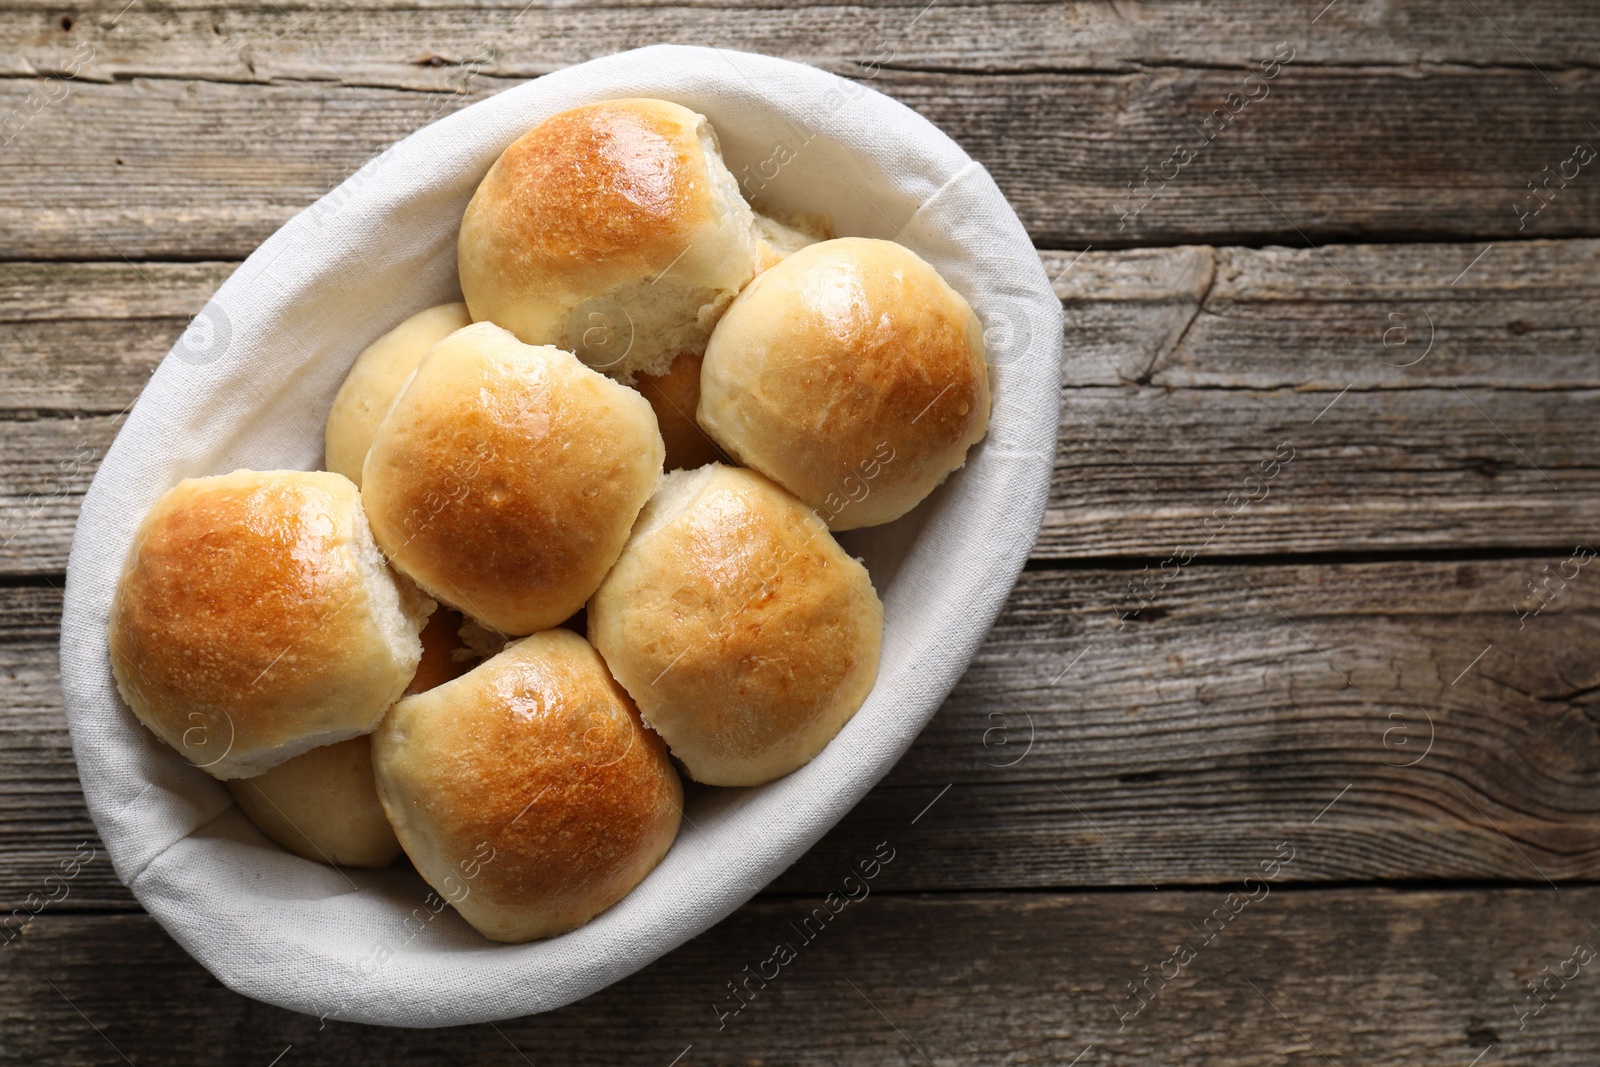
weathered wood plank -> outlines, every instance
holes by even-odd
[[[45,883],[46,876],[61,876],[61,861],[85,854],[76,847],[82,842],[98,850],[101,844],[86,811],[61,704],[57,642],[59,638],[60,591],[54,587],[6,589],[0,592],[0,721],[0,806],[6,813],[0,821],[0,863],[16,875],[6,874],[0,904],[4,910],[23,906],[30,893],[54,895],[56,882]],[[75,908],[137,907],[117,881],[102,850],[83,869],[69,891],[68,906]]]
[[[1162,558],[1186,546],[1203,555],[1453,548],[1557,549],[1593,535],[1591,502],[1600,491],[1600,425],[1592,417],[1600,390],[1435,389],[1326,391],[1122,388],[1090,387],[1065,392],[1054,490],[1035,559]],[[60,574],[83,493],[120,422],[118,414],[0,422],[7,444],[0,469],[0,567],[11,574]],[[1278,473],[1263,486],[1260,466],[1276,462]],[[1257,499],[1231,519],[1243,493]]]
[[[1167,555],[1185,546],[1213,555],[1526,545],[1557,547],[1591,535],[1591,504],[1600,488],[1600,430],[1590,418],[1600,395],[1593,389],[1549,391],[1431,389],[1325,392],[1206,390],[1112,390],[1093,388],[1066,392],[1053,496],[1035,555],[1042,558]],[[1263,490],[1260,467],[1275,458],[1286,462]],[[1253,494],[1260,502],[1239,511],[1240,494]]]
[[[20,323],[78,323],[101,320],[188,319],[235,269],[238,263],[131,263],[116,261],[105,262],[13,262],[0,264],[0,325],[9,327]],[[53,349],[33,353],[38,358],[60,359],[65,353]],[[8,379],[16,367],[7,366]]]
[[[0,423],[5,445],[0,455],[0,567],[0,573],[31,575],[63,573],[77,514],[89,482],[115,436],[122,415],[10,420]]]
[[[1516,616],[1537,606],[1526,592],[1564,559],[1278,567],[1180,567],[1175,575],[1077,570],[1026,573],[963,682],[895,771],[788,876],[807,888],[859,841],[880,836],[951,787],[919,824],[940,844],[938,864],[901,868],[910,888],[949,887],[968,877],[988,885],[1167,884],[1184,869],[1196,880],[1220,881],[1292,826],[1305,824],[1310,856],[1293,877],[1319,879],[1594,877],[1600,870],[1600,714],[1590,687],[1600,684],[1600,587],[1582,567],[1538,615]],[[1147,605],[1119,628],[1119,614]]]
[[[1594,946],[1598,937],[1583,918],[1600,908],[1596,889],[1282,892],[1265,883],[1209,944],[1197,931],[1251,870],[1253,863],[1221,889],[1195,892],[907,897],[873,894],[846,908],[807,943],[794,929],[820,900],[760,900],[639,973],[562,1011],[497,1024],[424,1031],[376,1029],[296,1015],[246,1000],[222,988],[144,916],[41,916],[0,957],[0,1062],[20,1064],[214,1063],[325,1062],[648,1064],[1059,1064],[1280,1065],[1285,1063],[1468,1064],[1489,1049],[1494,1064],[1589,1065],[1600,1036],[1600,993],[1574,945]],[[751,997],[736,1015],[728,984],[762,968],[779,941],[796,945],[794,958],[770,981],[750,980]],[[1151,977],[1148,1007],[1123,1021],[1121,1014],[1139,1005],[1126,984],[1156,974],[1183,942],[1194,956],[1169,984]],[[1579,977],[1549,982],[1552,1000],[1536,1014],[1525,984],[1559,969]],[[891,870],[921,847],[914,828],[896,835]]]
[[[126,410],[190,319],[235,268],[237,263],[17,263],[0,263],[0,376],[6,383],[0,413],[113,414]]]
[[[1188,565],[1166,580],[1127,570],[1027,571],[963,682],[901,763],[846,820],[777,884],[784,889],[817,892],[852,855],[915,819],[922,846],[885,876],[885,886],[904,890],[1225,882],[1294,827],[1307,852],[1286,877],[1296,880],[1600,878],[1600,625],[1600,578],[1577,562],[1567,586],[1554,578],[1537,615],[1525,587],[1563,569],[1561,558],[1255,567]],[[38,887],[41,873],[94,833],[81,805],[60,707],[52,617],[58,594],[46,587],[0,591],[1,655],[12,684],[1,692],[0,785],[0,901],[20,899]],[[74,907],[127,904],[103,863],[85,871]]]
[[[1504,243],[1488,248],[1457,244],[1336,245],[1321,249],[1181,247],[1100,252],[1041,251],[1040,256],[1068,313],[1063,378],[1068,386],[1117,386],[1143,381],[1168,388],[1410,389],[1419,385],[1540,389],[1600,387],[1600,240],[1572,239]],[[190,317],[238,265],[234,263],[0,262],[0,370],[7,382],[0,412],[113,413],[125,409]]]
[[[1189,248],[1043,255],[1065,307],[1067,324],[1061,440],[1054,491],[1036,556],[1145,555],[1211,539],[1195,532],[1273,453],[1294,454],[1263,499],[1207,545],[1210,554],[1543,544],[1553,548],[1590,535],[1599,443],[1589,415],[1600,380],[1596,302],[1600,243],[1535,241],[1485,246],[1421,244],[1290,249]]]
[[[1064,381],[1070,386],[1121,385],[1144,381],[1170,389],[1195,388],[1320,391],[1443,388],[1564,389],[1600,387],[1600,242],[1590,240],[1538,240],[1492,244],[1397,244],[1248,248],[1186,247],[1105,252],[1042,252],[1041,259],[1067,311]]]
[[[1212,544],[1212,554],[1420,547],[1560,547],[1585,534],[1600,452],[1590,408],[1599,385],[1600,241],[1565,240],[1497,244],[1473,264],[1482,247],[1455,245],[1340,246],[1317,250],[1186,247],[1086,254],[1042,253],[1067,312],[1062,444],[1053,503],[1036,554],[1042,558],[1167,555],[1287,439],[1296,454],[1269,492]],[[187,319],[233,267],[229,263],[123,265],[0,263],[0,415],[85,415],[1,422],[0,571],[27,574],[60,573],[80,499],[118,420]]]
[[[1571,70],[1555,88],[1535,70],[1283,67],[1267,94],[1209,134],[1195,132],[1229,94],[1244,91],[1241,70],[1165,68],[1150,73],[974,75],[882,70],[872,83],[935,121],[990,169],[1038,244],[1062,247],[1184,243],[1284,243],[1344,239],[1566,236],[1600,233],[1600,185],[1581,167],[1536,215],[1518,215],[1529,184],[1571,159],[1575,143],[1597,137],[1589,118],[1600,111],[1600,80],[1589,71]],[[509,84],[505,79],[478,78],[462,95],[305,83],[254,85],[142,78],[111,85],[0,78],[0,113],[21,115],[0,180],[0,258],[238,258],[381,149],[434,118]],[[1182,141],[1196,142],[1198,155],[1181,168],[1169,162]],[[1369,116],[1389,115],[1387,137],[1373,137]],[[36,110],[30,103],[47,86],[60,98]]]
[[[1450,0],[1418,0],[1399,7],[1375,0],[1346,0],[1317,18],[1319,5],[1237,0],[1131,4],[1094,0],[1073,4],[890,0],[845,4],[825,0],[789,5],[630,2],[602,7],[508,1],[480,4],[395,2],[320,4],[164,4],[155,9],[106,4],[65,14],[48,0],[13,0],[0,7],[0,75],[30,75],[79,67],[82,76],[98,80],[147,76],[236,81],[317,80],[433,90],[454,88],[461,64],[473,63],[492,77],[529,77],[647,42],[703,44],[777,55],[853,75],[872,63],[903,69],[978,72],[1045,70],[1122,71],[1163,66],[1244,67],[1288,38],[1298,47],[1296,63],[1357,66],[1403,65],[1538,66],[1550,73],[1594,61],[1587,44],[1600,35],[1600,15],[1578,0],[1494,12],[1495,21]]]

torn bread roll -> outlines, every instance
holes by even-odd
[[[909,511],[965,461],[968,450],[987,433],[991,394],[980,323],[967,302],[916,254],[890,241],[845,237],[804,247],[754,280],[731,305],[711,337],[702,366],[697,422],[732,458],[771,477],[817,511],[833,531],[888,523]]]
[[[730,462],[729,457],[696,422],[703,354],[697,350],[680,354],[662,375],[639,373],[632,383],[650,402],[657,415],[666,450],[665,466],[667,470],[696,468],[712,462]],[[797,216],[793,225],[765,215],[758,210],[755,217],[758,235],[757,273],[776,265],[801,248],[828,238],[830,233],[826,220],[808,216]]]
[[[639,393],[587,368],[571,354],[552,347],[525,345],[505,330],[485,321],[458,331],[431,348],[379,427],[365,462],[362,495],[378,543],[398,570],[436,598],[503,634],[522,635],[555,626],[581,608],[620,552],[634,519],[662,477],[663,445],[651,407]]]
[[[589,637],[651,726],[697,781],[713,785],[754,786],[791,772],[818,754],[862,705],[875,681],[882,635],[882,609],[865,568],[843,550],[813,514],[792,495],[756,472],[719,465],[670,474],[642,514],[623,554],[588,606]]]
[[[373,342],[359,354],[335,397],[325,427],[325,457],[327,469],[350,478],[359,488],[363,463],[377,427],[396,396],[427,350],[446,336],[472,323],[465,304],[459,302],[433,307],[413,315]]]
[[[656,413],[665,445],[665,470],[693,469],[712,462],[730,462],[729,458],[696,422],[703,352],[686,351],[673,360],[667,370],[660,374],[639,373],[632,383],[650,402]],[[791,216],[789,223],[764,214],[758,209],[755,216],[757,235],[757,273],[770,268],[801,248],[832,236],[828,221],[816,216]]]
[[[630,384],[638,373],[662,375],[681,352],[702,353],[715,320],[775,248],[772,237],[758,231],[755,216],[723,161],[714,130],[704,116],[665,100],[635,98],[611,100],[574,108],[551,117],[511,144],[491,167],[466,208],[460,231],[457,254],[463,295],[474,319],[496,322],[530,344],[552,344],[576,353],[584,362]]]
[[[494,941],[519,942],[554,936],[578,927],[623,897],[656,866],[677,835],[683,790],[659,737],[644,728],[633,705],[583,637],[558,628],[526,637],[455,681],[397,703],[372,739],[378,794],[401,843],[422,877],[475,928]]]
[[[140,721],[195,764],[220,779],[251,777],[306,751],[369,732],[412,679],[421,655],[419,632],[434,604],[389,570],[371,535],[355,485],[338,473],[289,471],[237,471],[227,475],[184,480],[157,500],[138,528],[114,597],[109,623],[112,666],[119,690]]]

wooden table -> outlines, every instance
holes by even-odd
[[[143,381],[210,292],[269,233],[388,144],[442,113],[567,64],[659,40],[775,53],[869,81],[937,122],[989,168],[1029,229],[1067,311],[1065,386],[1053,501],[1033,560],[966,678],[896,771],[809,855],[736,916],[635,976],[562,1012],[493,1025],[417,1033],[320,1022],[234,996],[184,955],[116,881],[102,852],[0,954],[0,1058],[8,1063],[841,1064],[1586,1064],[1600,1051],[1600,697],[1600,447],[1600,165],[1579,144],[1600,145],[1600,6],[1584,0],[1293,0],[719,4],[338,0],[334,3],[3,0],[0,18],[0,522],[0,901],[22,908],[61,860],[100,845],[84,808],[61,709],[55,644],[64,563],[80,494]],[[868,899],[850,907],[735,1016],[727,987],[882,841],[895,850]]]

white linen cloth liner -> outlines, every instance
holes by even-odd
[[[224,984],[251,997],[305,1013],[376,1024],[434,1027],[494,1020],[559,1008],[631,973],[727,916],[800,856],[889,770],[949,694],[1005,600],[1041,524],[1056,443],[1062,314],[1026,233],[986,171],[925,119],[864,85],[785,60],[723,50],[662,45],[606,57],[539,78],[465,109],[399,142],[272,236],[224,284],[150,380],[85,496],[69,561],[60,653],[66,710],[87,804],[120,878],[173,937]],[[109,665],[105,619],[135,526],[157,496],[182,478],[246,468],[317,468],[331,397],[360,349],[409,314],[456,296],[455,234],[468,197],[503,147],[548,116],[581,103],[626,96],[659,96],[709,116],[733,173],[775,207],[826,213],[839,234],[896,238],[928,259],[982,315],[997,380],[991,430],[965,466],[911,515],[889,526],[844,536],[847,549],[866,560],[887,612],[880,675],[868,702],[820,756],[791,776],[758,788],[714,790],[691,805],[676,843],[660,866],[624,900],[581,929],[553,940],[513,946],[487,942],[451,911],[423,907],[427,888],[403,862],[386,872],[340,871],[293,856],[268,842],[237,811],[223,787],[143,729],[117,695]],[[707,976],[708,1001],[720,992],[721,976]]]

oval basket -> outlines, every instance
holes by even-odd
[[[390,1026],[439,1026],[497,1020],[561,1007],[633,972],[727,916],[800,856],[892,767],[947,696],[1001,607],[1038,533],[1052,471],[1058,416],[1062,313],[1024,229],[985,170],[922,117],[862,84],[773,57],[664,45],[598,59],[523,84],[426,127],[387,150],[272,236],[223,285],[157,369],[88,488],[70,556],[61,638],[62,691],[87,804],[120,878],[174,939],[220,980],[243,995],[309,1014]],[[990,435],[932,497],[899,522],[841,538],[868,565],[886,609],[881,671],[868,702],[822,754],[798,772],[759,788],[709,791],[690,804],[679,838],[660,866],[624,900],[579,930],[549,941],[508,946],[485,941],[452,912],[424,905],[428,889],[404,863],[384,872],[336,871],[274,847],[241,816],[224,788],[143,729],[115,692],[107,648],[107,609],[137,522],[157,496],[182,478],[245,468],[317,468],[327,408],[353,359],[368,343],[416,310],[456,297],[456,228],[474,187],[504,146],[550,115],[581,103],[624,96],[663,96],[709,116],[745,192],[778,208],[827,214],[839,234],[896,238],[930,261],[982,316],[996,380]]]

